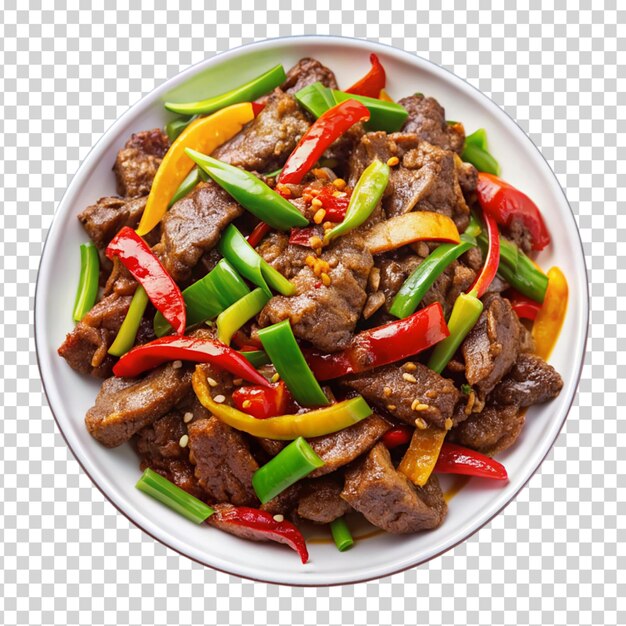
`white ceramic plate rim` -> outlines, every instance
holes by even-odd
[[[383,44],[339,37],[313,35],[273,39],[247,44],[198,63],[165,82],[130,108],[107,130],[88,155],[71,182],[58,207],[43,250],[35,297],[35,335],[40,372],[50,407],[61,432],[75,457],[96,486],[129,520],[163,544],[198,562],[222,571],[252,579],[291,585],[321,585],[354,583],[386,576],[423,563],[441,554],[466,539],[487,523],[511,502],[535,472],[554,444],[571,407],[582,369],[588,322],[588,292],[582,243],[571,209],[554,174],[541,154],[524,132],[508,115],[486,96],[459,77],[427,60]],[[252,48],[259,51],[289,45],[301,44],[335,45],[380,52],[404,62],[410,62],[445,82],[451,82],[469,98],[478,101],[519,136],[519,141],[532,144],[534,156],[543,160],[543,169],[550,173],[546,180],[561,199],[561,213],[567,215],[564,225],[566,237],[571,237],[581,246],[574,263],[585,279],[577,301],[570,300],[569,305],[579,310],[575,341],[571,351],[574,362],[579,364],[578,374],[565,381],[559,417],[552,420],[550,432],[537,444],[528,460],[527,471],[516,475],[478,516],[473,517],[455,533],[441,539],[420,555],[407,554],[405,559],[355,572],[353,576],[340,575],[329,581],[328,574],[290,573],[286,576],[274,571],[268,572],[259,568],[234,566],[226,560],[211,558],[166,532],[139,509],[125,506],[112,483],[102,477],[83,447],[62,424],[67,418],[60,396],[60,390],[45,384],[47,374],[55,366],[48,352],[38,349],[49,343],[44,317],[46,313],[43,303],[47,302],[54,265],[46,255],[51,243],[60,236],[61,220],[57,217],[65,214],[73,204],[76,195],[107,148],[110,141],[130,120],[146,111],[153,102],[207,68],[248,53]]]

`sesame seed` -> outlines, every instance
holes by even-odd
[[[394,157],[389,158],[387,162],[387,164],[390,168],[399,164],[399,158],[396,156],[392,156]]]
[[[347,193],[340,191],[336,191],[331,195],[336,198],[342,198],[347,196]]]
[[[333,223],[329,221],[325,222],[324,221],[323,227],[325,231],[328,230],[329,230],[333,227]]]
[[[322,272],[320,276],[323,284],[328,287],[331,283],[332,282],[330,277],[327,273],[323,272]]]
[[[189,440],[189,438],[187,434],[183,434],[185,435],[182,435],[179,441],[179,445],[182,449],[183,448],[187,447]]]
[[[303,193],[302,198],[304,201],[308,203],[311,202],[312,198],[312,196],[308,193]]]
[[[223,403],[226,399],[224,395],[220,394],[218,394],[212,399],[217,403]]]
[[[309,242],[310,244],[314,249],[321,248],[323,242],[319,236],[314,236],[310,238]]]
[[[218,384],[218,382],[214,379],[210,377],[207,377],[207,381],[210,386],[212,387],[216,387]]]
[[[416,410],[416,408],[420,403],[418,398],[414,399],[411,405],[411,409],[413,410]]]
[[[175,369],[178,369],[182,367],[182,362],[181,360],[177,360],[172,363],[172,367]]]
[[[322,208],[320,208],[314,215],[313,220],[315,224],[321,224],[323,221],[326,214],[326,210]]]
[[[390,397],[392,391],[390,387],[385,387],[383,391],[383,395],[386,397]]]
[[[417,382],[417,379],[411,374],[405,372],[404,374],[403,372],[403,379],[408,382],[415,383]]]
[[[426,422],[423,418],[416,418],[415,423],[416,427],[421,430],[425,430],[428,426]]]
[[[417,403],[414,408],[414,410],[419,411],[425,411],[429,409],[430,408],[428,404],[417,402]]]
[[[243,408],[249,408],[252,404],[250,400],[244,400],[242,404]]]
[[[312,255],[308,255],[305,260],[306,265],[310,266],[312,267],[315,263],[317,258]]]
[[[332,183],[337,189],[342,190],[346,187],[347,184],[345,180],[341,178],[337,178]]]
[[[444,423],[445,428],[446,430],[450,430],[452,428],[453,424],[453,422],[451,418],[447,418]]]
[[[406,362],[403,367],[407,371],[415,371],[417,368],[416,364],[412,362]]]
[[[309,193],[313,196],[316,196],[320,194],[321,190],[319,189],[310,189]]]
[[[237,378],[233,379],[233,384],[236,386],[241,386],[243,383],[243,379],[241,378]]]
[[[274,521],[279,522],[279,523],[284,521],[284,516],[281,514],[277,514],[273,516]]]
[[[318,200],[320,199],[316,197],[311,201],[312,206],[317,207],[319,207],[318,208],[323,206],[323,204],[321,200]]]
[[[273,382],[274,383],[279,381],[280,377],[279,373],[277,371],[271,378],[271,382]]]
[[[386,406],[387,410],[391,411],[395,411],[397,407],[393,404],[389,404]]]
[[[193,418],[193,413],[191,412],[186,412],[183,417],[184,424],[185,423],[189,423]]]

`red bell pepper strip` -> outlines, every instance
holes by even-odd
[[[168,361],[185,360],[200,363],[211,363],[231,373],[235,376],[265,387],[269,387],[270,383],[260,374],[253,367],[241,354],[222,343],[213,339],[173,336],[166,336],[136,347],[123,355],[113,368],[113,373],[119,377],[135,377]]]
[[[254,248],[258,245],[267,234],[271,231],[271,228],[266,222],[260,221],[247,238],[248,243]]]
[[[478,298],[481,298],[487,290],[497,273],[500,260],[500,238],[497,223],[493,216],[483,211],[483,217],[487,227],[488,237],[489,241],[487,255],[482,269],[480,273],[467,293],[473,295]]]
[[[485,455],[471,449],[455,444],[444,442],[434,469],[435,473],[444,473],[459,474],[479,477],[500,480],[508,480],[508,475],[506,469],[501,463]]]
[[[269,387],[251,386],[245,386],[239,387],[233,392],[232,397],[233,402],[236,408],[258,419],[265,419],[285,414],[289,412],[289,405],[293,403],[291,395],[286,387],[283,380]]]
[[[372,53],[370,56],[370,61],[372,66],[368,73],[345,91],[348,93],[374,98],[379,98],[381,90],[384,89],[386,82],[386,76],[385,71],[376,54]]]
[[[183,296],[178,286],[142,238],[131,227],[123,227],[109,244],[105,252],[107,257],[111,260],[116,256],[142,286],[155,307],[171,325],[178,334],[184,334],[186,323],[186,311]]]
[[[253,114],[256,118],[258,116],[261,111],[265,108],[266,104],[265,102],[259,102],[255,101],[251,103]]]
[[[415,430],[416,429],[407,425],[400,425],[391,429],[384,434],[382,438],[383,444],[389,449],[395,448],[409,443]]]
[[[532,240],[532,250],[543,250],[550,242],[550,236],[540,211],[534,202],[522,192],[494,175],[483,172],[478,172],[477,197],[484,214],[491,214],[500,225],[510,226],[513,221],[519,220],[530,233]]]
[[[244,538],[255,540],[270,540],[285,544],[297,552],[304,565],[308,560],[308,552],[304,537],[294,524],[285,520],[277,522],[272,513],[248,507],[238,507],[227,505],[216,505],[214,514],[206,520],[210,524]]]
[[[315,164],[330,145],[356,123],[360,121],[367,121],[370,117],[370,113],[366,106],[350,98],[333,107],[320,116],[301,139],[287,160],[276,182],[284,184],[299,184],[307,173]]]
[[[351,191],[346,190],[340,191],[333,185],[325,185],[316,197],[322,203],[322,207],[325,211],[324,221],[337,222],[341,222],[345,217],[350,200],[351,195]]]
[[[527,319],[533,321],[536,319],[538,313],[541,308],[541,304],[513,290],[509,293],[509,297],[513,309],[520,319]]]
[[[291,228],[290,234],[289,243],[293,245],[298,245],[308,247],[312,247],[310,241],[313,236],[322,239],[324,232],[322,227],[318,226],[309,226],[302,228]]]
[[[347,349],[330,354],[321,354],[312,350],[305,352],[306,359],[318,381],[328,380],[349,374],[364,371],[400,360],[416,354],[432,346],[447,337],[449,333],[440,303],[436,302],[407,317],[376,328],[364,331],[355,336]]]

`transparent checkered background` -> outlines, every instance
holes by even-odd
[[[3,413],[0,423],[0,497],[3,519],[1,622],[5,624],[371,624],[625,624],[626,488],[624,477],[626,421],[615,408],[626,405],[626,395],[617,380],[626,380],[626,288],[617,271],[626,271],[626,256],[617,253],[618,242],[626,242],[624,192],[626,176],[626,11],[617,10],[618,1],[587,0],[578,7],[568,0],[512,0],[494,11],[488,1],[430,3],[370,2],[364,0],[252,2],[195,2],[119,3],[119,10],[89,10],[90,2],[4,1],[0,31],[1,211],[0,300]],[[304,589],[252,583],[201,567],[154,542],[115,511],[80,469],[57,430],[41,389],[31,331],[34,291],[40,252],[57,203],[90,147],[120,114],[147,92],[192,63],[236,45],[269,37],[305,33],[340,34],[378,40],[420,54],[466,78],[507,110],[530,135],[551,164],[567,194],[580,226],[589,270],[593,311],[586,363],[576,403],[552,453],[515,502],[471,539],[425,566],[375,582],[335,588]]]

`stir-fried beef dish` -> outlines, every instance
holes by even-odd
[[[435,529],[444,523],[448,506],[437,475],[448,473],[506,480],[506,470],[493,456],[513,446],[522,434],[527,407],[555,399],[564,382],[545,358],[557,336],[565,307],[566,281],[557,267],[545,274],[533,259],[551,240],[538,207],[523,193],[501,179],[483,128],[467,137],[462,122],[448,120],[441,102],[417,92],[394,102],[384,90],[385,70],[373,54],[371,71],[343,92],[332,70],[313,58],[303,59],[286,72],[279,65],[235,91],[192,103],[165,103],[178,116],[163,129],[137,131],[120,149],[113,166],[119,194],[100,198],[77,215],[91,243],[81,246],[81,274],[74,312],[76,324],[57,351],[73,370],[104,381],[84,420],[89,433],[106,448],[131,443],[145,472],[137,487],[193,519],[245,538],[283,542],[307,559],[300,523],[329,525],[340,550],[353,543],[348,526],[359,516],[388,533],[405,534]]]

